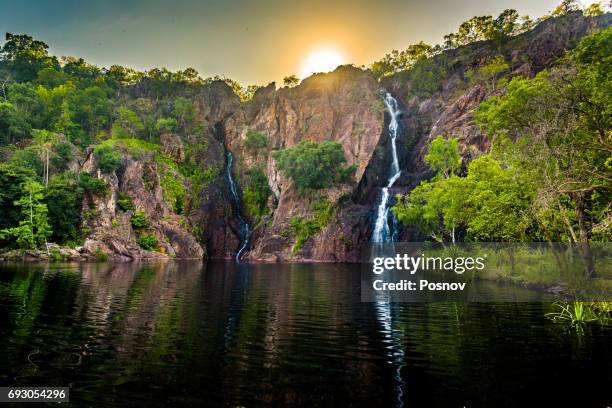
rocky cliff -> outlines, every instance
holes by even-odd
[[[352,205],[350,198],[361,181],[366,168],[371,161],[383,131],[384,111],[378,84],[367,71],[344,65],[331,73],[312,76],[294,88],[283,88],[276,91],[273,84],[258,91],[251,102],[241,107],[222,124],[227,147],[238,157],[235,168],[240,180],[249,168],[259,164],[264,168],[273,197],[269,205],[269,215],[256,226],[248,259],[272,261],[303,260],[343,260],[352,247],[349,243],[364,240],[368,226],[366,210],[360,216],[353,211],[342,211]],[[269,151],[292,147],[303,140],[321,142],[329,140],[340,143],[344,151],[348,164],[357,166],[353,183],[327,189],[314,195],[300,196],[291,181],[280,174]],[[312,216],[313,203],[324,198],[337,210],[326,228],[311,238],[301,250],[294,250],[294,238],[290,233],[290,220],[296,217],[307,219]],[[263,133],[269,140],[268,152],[255,155],[245,148],[246,134],[252,130]]]
[[[160,152],[180,168],[182,162],[207,172],[207,180],[196,185],[153,154],[135,154],[128,149],[122,150],[123,164],[121,171],[108,175],[100,174],[92,154],[84,163],[81,170],[105,179],[111,190],[107,196],[86,198],[84,212],[97,210],[96,216],[84,217],[84,226],[91,231],[85,246],[91,251],[102,250],[119,259],[136,259],[157,256],[233,258],[245,237],[238,218],[244,218],[252,228],[248,251],[243,259],[254,261],[357,261],[362,247],[370,239],[375,208],[389,172],[389,139],[387,129],[389,118],[382,100],[385,90],[397,99],[402,111],[398,141],[398,152],[402,176],[390,191],[391,195],[407,192],[429,174],[423,160],[427,144],[438,135],[459,138],[464,159],[468,162],[473,152],[488,150],[489,142],[473,121],[472,113],[484,99],[503,92],[505,81],[516,75],[529,77],[550,66],[583,36],[611,22],[609,14],[594,18],[572,14],[545,21],[531,31],[509,39],[505,44],[481,42],[442,52],[426,62],[425,69],[407,71],[376,81],[370,71],[348,66],[340,67],[331,73],[313,75],[297,86],[276,89],[274,83],[259,89],[250,102],[242,103],[227,84],[219,80],[199,87],[189,97],[196,102],[198,120],[206,126],[199,134],[165,135],[160,140]],[[348,164],[357,167],[352,181],[305,195],[299,193],[291,180],[281,174],[272,152],[292,147],[304,140],[317,142],[334,141],[341,145]],[[262,169],[271,192],[263,214],[255,215],[232,200],[228,184],[228,170],[237,183],[240,194],[248,187],[249,174],[255,168]],[[158,252],[143,251],[136,243],[139,233],[131,225],[130,218],[136,211],[144,213],[150,222],[148,233],[155,236],[159,245]],[[165,177],[172,177],[185,187],[189,197],[181,214],[169,204],[164,189]],[[299,238],[291,224],[297,220],[310,220],[314,218],[316,203],[327,204],[326,224]],[[499,55],[509,65],[501,81],[482,79],[475,74]],[[267,146],[255,152],[246,145],[249,131],[265,135]],[[117,199],[122,192],[133,199],[134,210],[118,211]],[[400,231],[401,240],[418,239],[409,228]],[[133,92],[137,95],[148,91],[141,83]],[[228,169],[227,152],[233,153],[234,164]]]

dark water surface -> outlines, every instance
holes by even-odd
[[[214,406],[229,407],[290,406],[519,407],[526,406],[612,407],[612,326],[589,325],[583,333],[545,320],[546,305],[535,303],[457,303],[450,302],[393,304],[361,303],[359,266],[349,265],[237,265],[226,263],[172,263],[151,265],[109,265],[105,264],[0,266],[0,386],[71,386],[71,406],[123,407],[128,406]]]

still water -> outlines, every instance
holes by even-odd
[[[545,406],[612,407],[612,326],[589,325],[583,333],[545,320],[546,305],[538,303],[471,303],[449,302],[391,304],[361,303],[359,266],[350,265],[237,265],[228,263],[173,262],[150,265],[81,264],[75,265],[0,265],[0,386],[71,386],[71,406],[123,407],[128,406],[209,406],[230,407],[289,406],[490,407]]]

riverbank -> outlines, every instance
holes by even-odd
[[[0,250],[0,262],[16,262],[35,263],[58,262],[103,262],[126,263],[133,262],[178,259],[169,255],[153,251],[146,251],[142,250],[137,253],[108,253],[98,248],[91,248],[87,245],[76,247],[66,247],[55,244],[48,244],[47,248],[41,249],[22,249]]]

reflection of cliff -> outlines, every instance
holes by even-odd
[[[381,381],[379,369],[374,361],[369,361],[362,349],[372,340],[366,332],[370,328],[354,326],[354,320],[360,312],[348,313],[347,305],[358,302],[356,276],[345,269],[327,265],[314,268],[310,265],[291,265],[275,266],[274,271],[265,265],[240,266],[238,270],[226,263],[226,270],[217,270],[208,279],[218,280],[217,275],[229,276],[226,282],[234,286],[229,299],[225,290],[222,301],[227,307],[222,339],[224,352],[224,367],[218,380],[224,395],[232,396],[228,404],[262,403],[273,405],[304,404],[308,401],[297,397],[309,383],[314,387],[308,391],[314,405],[319,391],[323,395],[342,395],[341,391],[330,392],[334,381],[322,385],[319,380],[322,372],[337,374],[340,379],[352,378],[365,385],[376,385]],[[366,402],[370,397],[364,389],[353,389],[355,398],[361,393]],[[325,402],[341,405],[341,400]],[[251,402],[254,394],[258,398]]]

